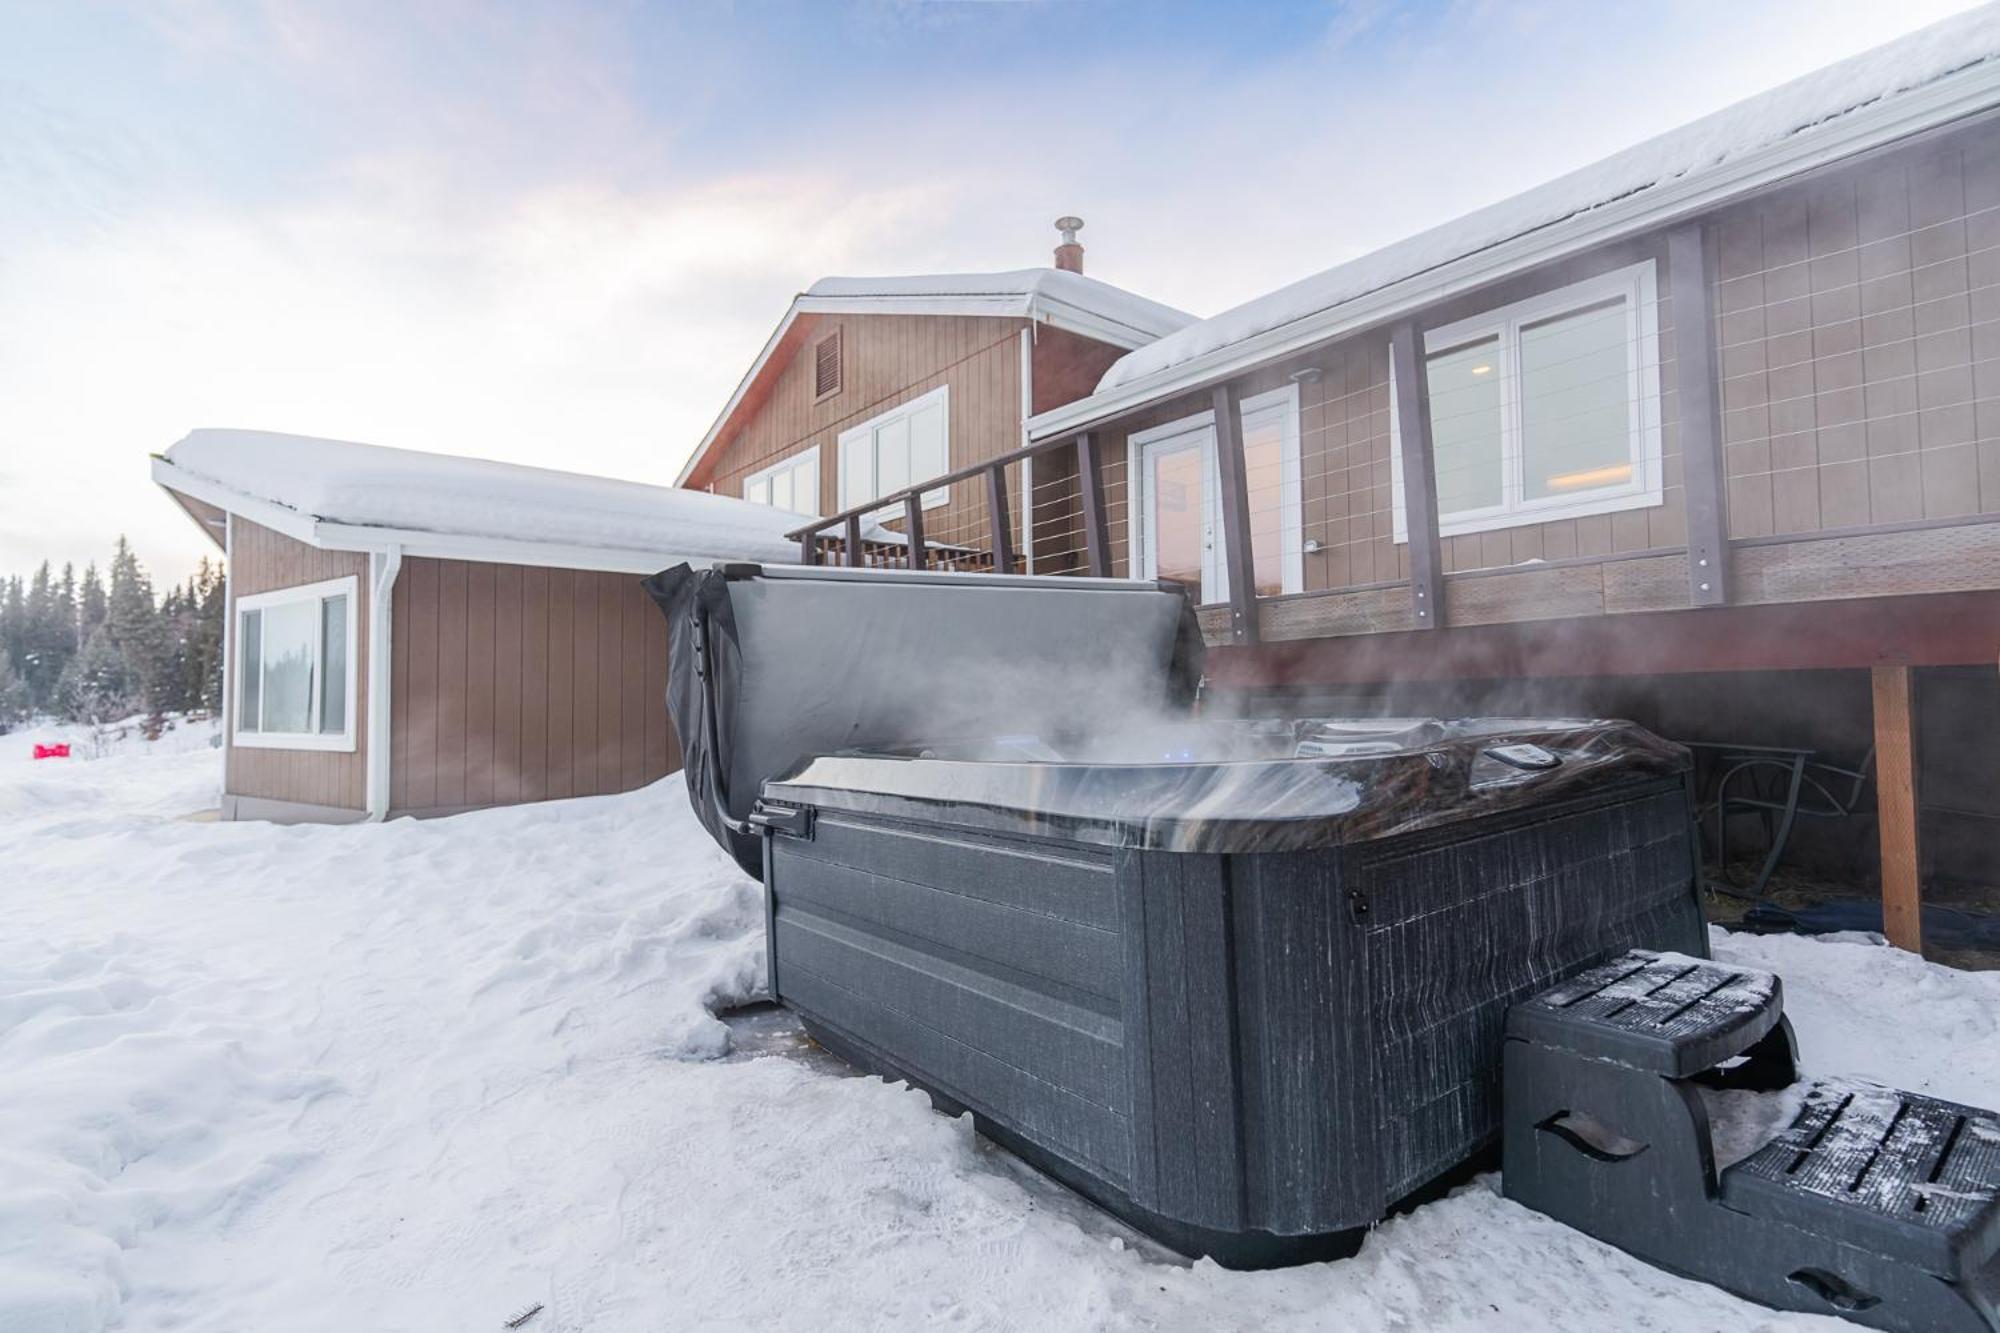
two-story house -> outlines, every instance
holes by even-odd
[[[1065,218],[1053,268],[975,274],[823,279],[795,298],[677,480],[681,486],[733,495],[809,515],[831,514],[901,491],[917,479],[940,476],[1020,449],[1027,419],[1084,396],[1120,357],[1194,322],[1192,316],[1084,275],[1079,219]],[[982,477],[936,485],[918,497],[924,538],[944,564],[990,566],[994,548],[987,480]],[[1016,461],[1005,469],[1008,546],[1024,570],[1036,567],[1035,531],[1022,532],[1020,515],[1037,511],[1036,496],[1047,484],[1030,461]],[[874,536],[906,527],[900,511],[884,517]]]

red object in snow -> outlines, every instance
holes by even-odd
[[[55,758],[70,758],[70,745],[65,742],[55,744],[35,744],[33,754],[33,758],[37,760]]]

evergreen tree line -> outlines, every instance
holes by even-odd
[[[170,586],[162,597],[121,535],[107,577],[101,577],[94,561],[79,578],[67,563],[57,575],[45,561],[30,578],[0,579],[0,733],[36,715],[54,715],[70,721],[100,723],[139,713],[218,711],[221,703],[225,591],[222,567],[205,560],[184,585]]]

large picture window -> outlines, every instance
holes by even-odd
[[[1656,275],[1650,260],[1426,333],[1425,356],[1440,533],[1445,536],[1661,504],[1662,498]],[[1396,385],[1391,371],[1394,540],[1407,540]]]
[[[839,509],[848,509],[949,471],[949,387],[943,387],[841,433],[838,439]],[[923,493],[922,506],[930,509],[948,502],[949,487],[940,487]]]
[[[743,499],[817,517],[820,511],[819,452],[817,446],[759,471],[744,480],[742,493]]]
[[[241,746],[295,749],[354,750],[355,672],[358,579],[351,577],[242,597],[236,603],[235,698],[234,742]]]

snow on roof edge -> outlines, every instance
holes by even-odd
[[[782,335],[807,302],[851,303],[858,310],[870,303],[968,303],[964,313],[983,313],[970,303],[1010,299],[1024,303],[1023,315],[1031,314],[1036,302],[1063,304],[1129,330],[1149,341],[1198,322],[1194,315],[1092,277],[1049,267],[982,273],[822,277],[796,297],[676,476],[676,486],[685,484],[715,444],[782,339]]]
[[[790,562],[798,548],[783,535],[811,518],[732,497],[538,467],[271,432],[206,427],[191,432],[157,458],[177,473],[316,522],[431,534],[441,538],[552,545],[626,552],[658,551],[680,557]]]
[[[1766,148],[1856,112],[1944,80],[2000,57],[2000,5],[1959,15],[1802,76],[1521,193],[1252,299],[1128,353],[1108,368],[1094,392],[1101,393],[1156,376],[1251,338],[1324,314],[1362,296],[1677,179],[1699,175],[1756,149]]]
[[[809,287],[803,297],[826,300],[888,300],[1018,298],[1031,303],[1041,300],[1059,301],[1154,337],[1198,322],[1193,315],[1090,276],[1047,267],[983,273],[823,277]]]

